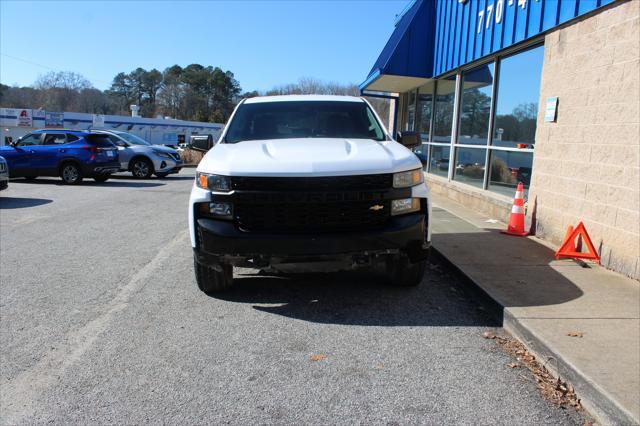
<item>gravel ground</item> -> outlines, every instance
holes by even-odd
[[[573,411],[556,408],[541,398],[528,375],[506,365],[513,361],[491,340],[481,338],[483,332],[497,327],[480,307],[460,292],[456,276],[443,265],[433,262],[421,287],[410,289],[389,288],[375,276],[345,274],[281,277],[260,275],[250,270],[236,270],[237,284],[232,292],[211,298],[196,290],[187,227],[187,202],[194,171],[190,169],[162,180],[134,181],[125,176],[100,184],[88,183],[78,187],[61,186],[57,179],[41,179],[33,183],[15,179],[0,195],[0,423],[94,423],[363,424],[582,424],[583,418]]]

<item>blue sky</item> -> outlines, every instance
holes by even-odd
[[[185,66],[192,63],[217,66],[233,72],[244,90],[266,90],[278,85],[296,82],[301,76],[345,83],[362,83],[394,28],[394,18],[408,4],[408,0],[344,1],[183,1],[100,2],[96,1],[40,2],[0,0],[0,81],[5,84],[31,85],[39,75],[51,70],[79,72],[99,88],[104,90],[119,71],[129,72],[137,67],[162,69],[175,64]]]

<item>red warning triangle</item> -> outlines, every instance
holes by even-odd
[[[580,222],[575,229],[570,226],[563,242],[561,246],[555,254],[556,259],[567,258],[589,259],[593,260],[599,264],[600,262],[600,258],[585,228],[584,224]],[[577,237],[580,237],[585,244],[587,249],[587,253],[582,252],[577,250],[575,241]]]

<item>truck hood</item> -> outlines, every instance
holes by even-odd
[[[233,176],[328,176],[389,173],[409,170],[422,167],[420,161],[409,149],[394,141],[381,142],[368,139],[304,138],[247,141],[231,144],[220,143],[216,145],[207,153],[198,166],[200,172]]]

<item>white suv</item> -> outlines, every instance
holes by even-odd
[[[403,286],[417,285],[422,281],[430,245],[429,219],[431,210],[428,190],[419,159],[407,148],[420,143],[419,134],[411,132],[401,133],[397,143],[386,131],[371,106],[362,97],[314,96],[259,97],[244,100],[236,108],[218,142],[200,161],[190,198],[189,223],[197,284],[206,293],[224,290],[232,286],[232,266],[256,268],[287,273],[349,270],[364,267],[382,268],[392,284]]]

